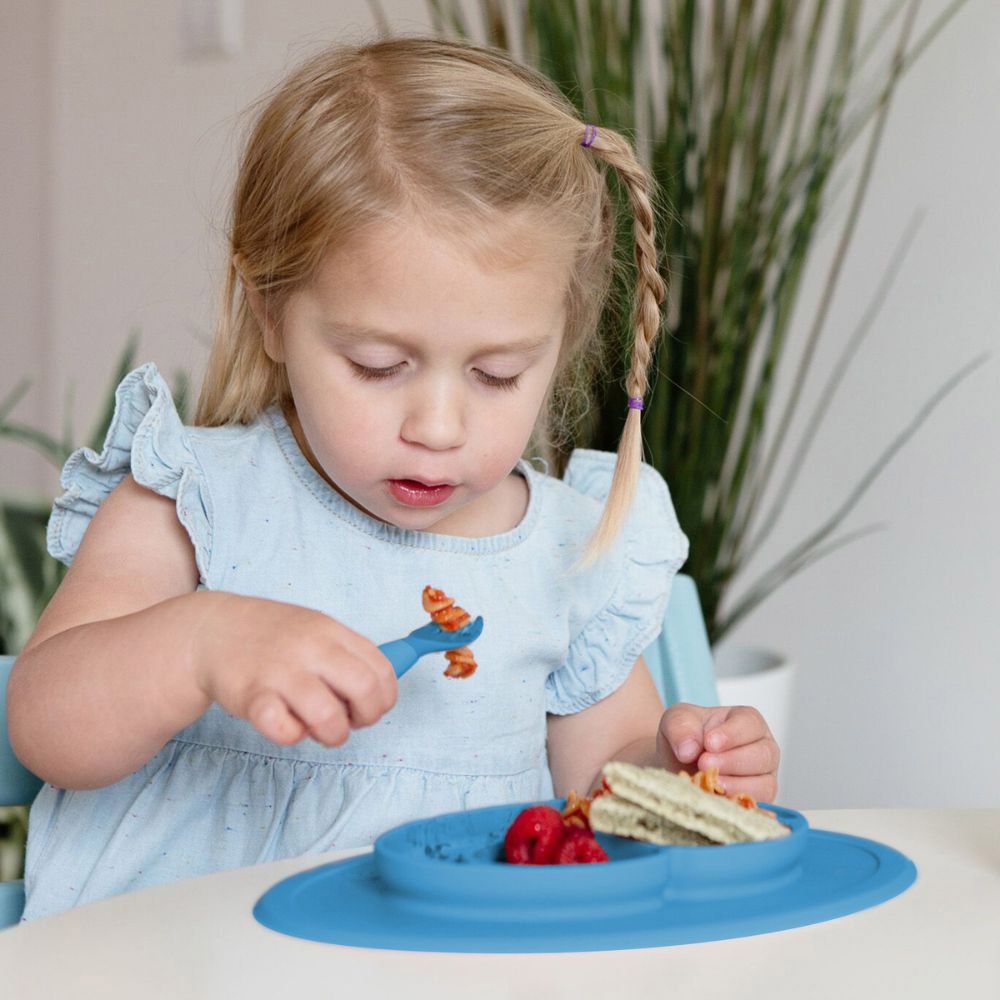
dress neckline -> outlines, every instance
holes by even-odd
[[[320,503],[338,517],[364,533],[394,544],[414,548],[479,554],[500,551],[513,547],[529,536],[538,520],[541,506],[541,480],[544,475],[533,467],[522,457],[513,470],[525,479],[529,494],[527,508],[521,520],[514,528],[502,533],[478,537],[457,536],[403,528],[375,519],[350,503],[319,474],[303,453],[278,403],[273,403],[264,412],[264,418],[272,430],[283,456],[307,491]]]

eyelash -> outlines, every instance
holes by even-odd
[[[391,378],[402,368],[402,364],[384,368],[372,368],[351,362],[352,369],[355,375],[362,380],[377,381]],[[502,390],[511,391],[517,388],[520,376],[504,377],[494,376],[476,369],[479,380],[488,387]]]
[[[488,374],[477,369],[477,374],[481,382],[489,387],[507,391],[511,391],[517,388],[519,381],[520,375],[508,377],[501,377]]]
[[[386,368],[371,368],[352,362],[350,363],[353,371],[356,376],[364,380],[380,380],[389,378],[396,374],[402,366],[397,365]]]

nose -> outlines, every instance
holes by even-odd
[[[406,410],[400,433],[401,438],[408,443],[436,451],[450,450],[465,444],[466,432],[465,397],[462,389],[447,380],[437,380],[431,382],[422,379],[420,384],[415,385],[407,403]]]

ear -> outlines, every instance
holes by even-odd
[[[233,256],[233,265],[240,279],[249,306],[262,333],[264,350],[270,359],[277,363],[284,363],[284,354],[282,341],[273,316],[268,316],[263,298],[256,288],[245,276],[245,260],[239,253]]]

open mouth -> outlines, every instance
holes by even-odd
[[[455,490],[455,486],[447,484],[429,485],[411,479],[394,479],[388,481],[389,490],[394,499],[405,505],[415,507],[423,507],[434,506],[447,500]]]

